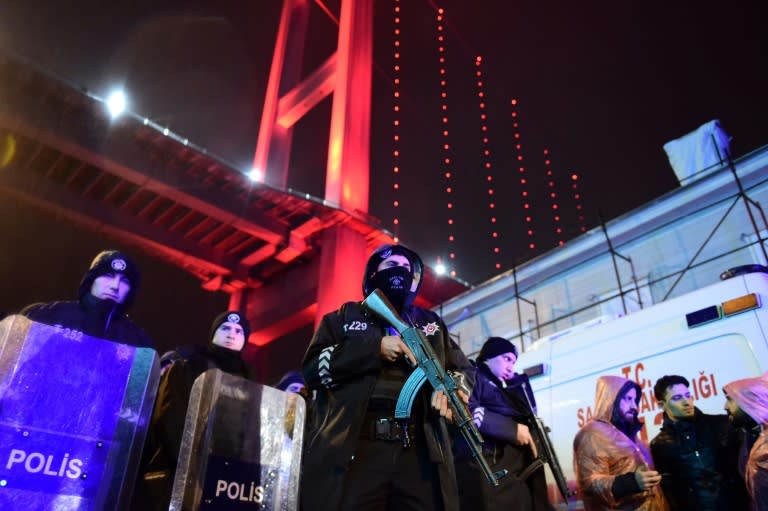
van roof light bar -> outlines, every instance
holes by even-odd
[[[720,307],[717,305],[713,305],[687,314],[686,315],[686,321],[689,328],[699,326],[721,319],[722,315]]]
[[[759,294],[755,293],[751,293],[723,302],[722,305],[722,311],[725,317],[730,316],[758,308],[761,306]]]

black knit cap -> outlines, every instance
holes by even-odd
[[[412,294],[411,301],[416,295],[423,282],[423,270],[424,266],[422,261],[418,254],[402,245],[384,244],[376,249],[371,255],[366,264],[365,273],[363,279],[363,292],[364,296],[368,296],[374,289],[371,285],[371,280],[373,276],[377,271],[378,265],[385,259],[393,255],[401,255],[407,258],[411,265],[411,273],[418,282],[416,290]]]
[[[278,389],[283,390],[287,390],[288,386],[295,383],[299,383],[303,385],[306,385],[305,381],[301,372],[295,371],[290,371],[285,374],[275,386]]]
[[[505,353],[513,353],[517,359],[518,353],[516,346],[509,340],[499,337],[490,337],[483,345],[477,358],[477,362],[481,362],[488,360]]]
[[[92,285],[95,279],[101,276],[109,274],[123,274],[128,280],[130,284],[130,289],[124,301],[120,306],[121,309],[127,309],[132,303],[138,291],[141,281],[141,275],[138,267],[133,260],[124,253],[116,250],[106,250],[99,253],[93,260],[90,265],[89,269],[83,277],[79,287],[78,295],[81,299],[85,294],[90,293]]]
[[[238,311],[230,310],[221,313],[215,317],[211,325],[209,336],[209,343],[211,342],[217,329],[224,323],[227,322],[239,324],[242,326],[244,334],[245,342],[244,346],[247,344],[250,333],[250,328],[248,320]]]

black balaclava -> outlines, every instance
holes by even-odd
[[[91,290],[92,285],[95,279],[103,275],[119,273],[124,274],[130,283],[130,289],[123,303],[118,305],[119,310],[125,310],[129,308],[133,301],[138,291],[141,281],[141,274],[136,264],[124,253],[114,250],[107,250],[99,253],[93,260],[88,270],[82,279],[79,287],[78,296],[81,300],[89,295]]]
[[[415,299],[422,282],[423,270],[423,263],[418,255],[414,252],[401,245],[394,245],[386,244],[375,250],[368,260],[363,281],[363,290],[364,296],[368,296],[372,291],[378,288],[384,293],[398,312],[411,305]],[[392,255],[401,255],[407,258],[412,266],[410,271],[403,267],[395,267],[377,271],[379,264]],[[415,291],[410,290],[414,278],[418,283]]]
[[[383,269],[375,273],[371,279],[372,288],[381,290],[396,310],[402,311],[410,294],[410,288],[413,281],[413,275],[407,268],[400,266]]]
[[[241,357],[242,349],[239,351],[234,350],[214,344],[213,339],[216,332],[221,325],[226,322],[240,324],[243,329],[245,341],[242,348],[247,344],[250,333],[250,328],[248,320],[238,311],[225,311],[216,316],[211,324],[207,349],[209,355],[220,369],[226,372],[245,376],[247,372],[245,365]]]

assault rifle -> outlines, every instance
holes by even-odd
[[[567,482],[549,436],[550,428],[546,426],[537,414],[535,401],[527,374],[516,376],[505,390],[507,394],[516,403],[518,408],[525,412],[530,432],[537,449],[538,457],[519,474],[518,478],[524,481],[535,472],[547,464],[549,465],[559,491],[563,498],[565,503],[568,503],[569,498],[575,494],[567,488]]]
[[[395,419],[409,419],[413,402],[422,385],[428,380],[433,388],[442,392],[448,397],[448,404],[453,416],[454,421],[487,479],[492,485],[497,486],[500,478],[507,474],[506,468],[494,473],[483,456],[482,451],[483,438],[474,423],[464,403],[457,393],[457,385],[453,377],[446,372],[428,340],[419,329],[406,323],[399,315],[386,297],[380,290],[376,289],[361,304],[395,328],[416,358],[416,367],[407,380],[396,403]]]

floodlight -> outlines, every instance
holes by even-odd
[[[122,90],[117,90],[110,94],[107,100],[107,107],[113,119],[119,116],[126,109],[127,103],[126,96]]]
[[[262,170],[254,167],[248,174],[249,178],[253,181],[258,182],[262,182],[264,178],[264,175]]]

